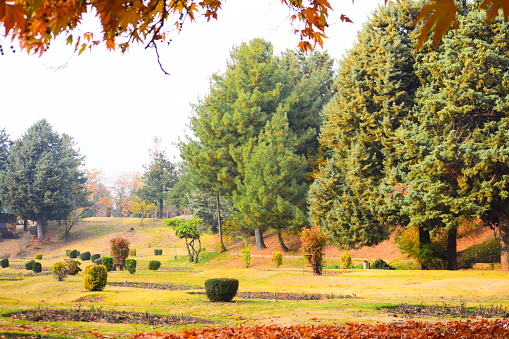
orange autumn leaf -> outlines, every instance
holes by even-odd
[[[454,0],[433,0],[423,8],[416,20],[416,23],[424,21],[420,34],[417,49],[421,48],[424,42],[432,32],[434,34],[433,41],[434,45],[437,46],[446,33],[451,27],[451,26],[456,24],[456,17],[457,9]]]

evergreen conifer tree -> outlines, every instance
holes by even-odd
[[[85,190],[84,185],[86,179],[81,167],[83,158],[76,149],[72,139],[66,135],[60,135],[52,130],[52,126],[44,119],[33,124],[20,139],[15,141],[7,160],[4,170],[0,177],[0,199],[12,213],[24,219],[37,221],[37,237],[42,240],[44,235],[43,222],[51,220],[64,220],[75,207],[76,198],[76,192]]]
[[[421,5],[412,1],[402,1],[379,8],[358,35],[358,41],[341,62],[335,85],[336,93],[322,113],[324,120],[320,133],[320,144],[326,159],[315,174],[316,179],[311,188],[309,201],[312,221],[328,232],[332,240],[340,247],[354,247],[375,244],[387,238],[391,229],[387,215],[391,214],[384,202],[384,187],[391,154],[394,134],[396,130],[408,116],[413,105],[414,94],[419,84],[413,70],[414,61],[412,52],[415,47],[412,43],[413,20],[417,15]]]

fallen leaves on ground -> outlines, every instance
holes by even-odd
[[[482,320],[476,320],[441,322],[434,323],[410,321],[402,323],[382,324],[349,324],[345,326],[324,325],[320,326],[297,326],[281,327],[277,326],[233,327],[186,329],[178,333],[166,333],[154,332],[135,335],[133,339],[173,339],[196,338],[206,339],[211,338],[248,339],[254,338],[259,339],[295,339],[299,338],[322,339],[332,338],[337,339],[346,338],[350,339],[371,338],[379,339],[392,338],[420,339],[439,338],[471,339],[481,338],[500,339],[509,337],[509,320]]]

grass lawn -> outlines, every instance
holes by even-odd
[[[112,324],[104,322],[32,322],[4,317],[9,313],[41,307],[71,309],[92,307],[107,310],[134,312],[148,312],[160,315],[185,315],[213,320],[220,325],[299,325],[393,322],[401,320],[401,316],[395,316],[379,310],[379,306],[396,304],[455,305],[465,303],[467,307],[498,305],[509,308],[509,273],[498,271],[477,271],[359,270],[341,270],[327,269],[324,276],[314,276],[303,264],[302,258],[286,257],[281,268],[274,269],[269,257],[252,257],[252,268],[243,268],[240,256],[225,253],[205,252],[201,263],[197,265],[187,263],[180,241],[165,237],[168,230],[156,225],[148,226],[141,232],[137,226],[138,238],[134,239],[137,250],[138,271],[131,275],[127,271],[109,272],[108,282],[115,283],[127,282],[184,285],[191,286],[191,290],[165,290],[109,285],[101,292],[88,292],[84,290],[82,273],[59,282],[46,270],[39,274],[33,274],[21,268],[27,258],[10,259],[10,268],[0,269],[0,333],[15,329],[22,331],[29,329],[54,337],[79,338],[97,337],[96,333],[113,337],[129,336],[136,333],[156,331],[163,332],[178,331],[184,327],[206,326],[197,324],[172,326],[155,326],[136,324]],[[96,253],[107,251],[108,225],[102,221],[88,226],[87,235],[49,253],[43,253],[42,266],[47,270],[55,261],[63,261],[66,247]],[[211,303],[202,293],[205,279],[224,277],[240,279],[239,292],[267,292],[275,294],[273,299],[244,299],[236,296],[231,303]],[[276,296],[285,292],[333,294],[340,298],[319,300],[282,300]],[[159,271],[148,271],[149,260],[160,260],[162,265]],[[159,247],[163,248],[163,256],[155,256],[152,249]],[[115,235],[125,227],[114,224],[111,228]],[[413,320],[445,320],[427,317]],[[81,268],[85,267],[91,262],[83,262]]]

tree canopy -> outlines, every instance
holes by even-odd
[[[79,198],[84,196],[86,178],[81,168],[83,158],[75,148],[72,138],[67,135],[61,135],[53,131],[51,125],[45,120],[40,120],[30,127],[22,137],[15,141],[9,154],[4,168],[0,175],[0,199],[11,212],[24,219],[37,221],[38,233],[38,238],[43,240],[43,222],[50,220],[64,220],[74,208],[78,207]]]

